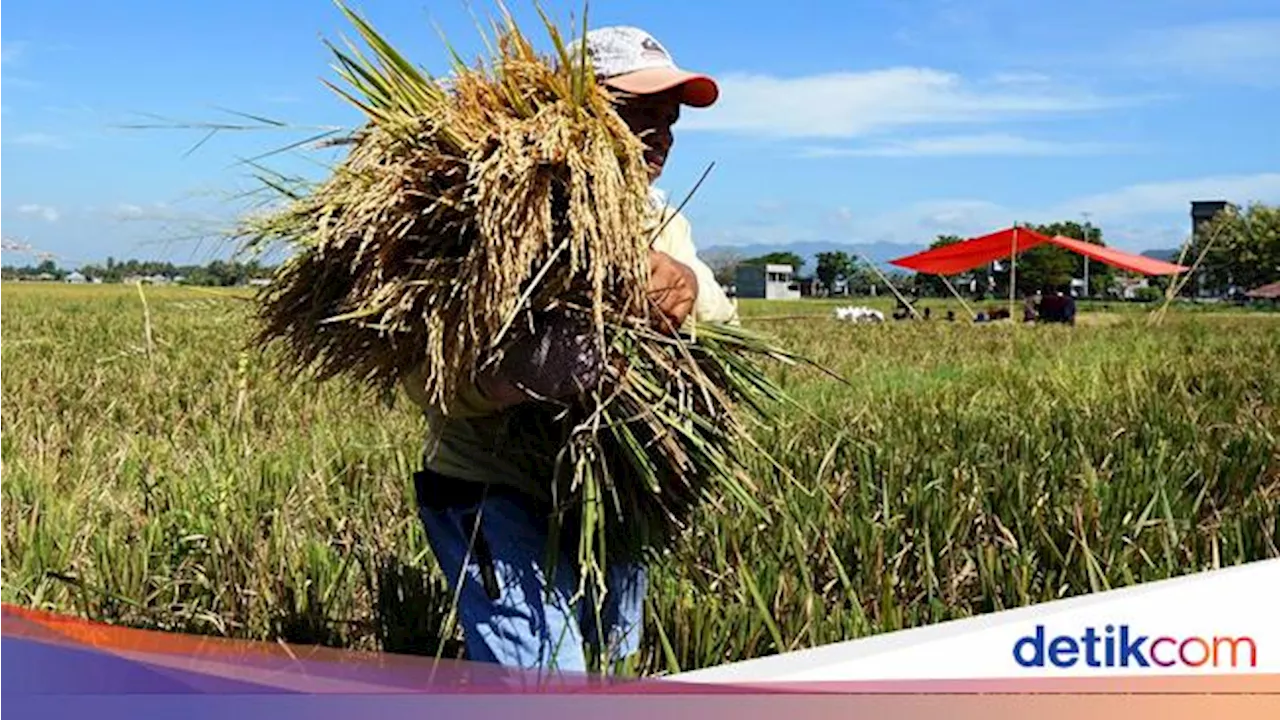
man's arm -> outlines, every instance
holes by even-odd
[[[737,308],[727,296],[709,267],[698,258],[689,223],[682,215],[675,214],[654,243],[653,249],[663,252],[690,269],[697,279],[696,319],[704,322],[736,323],[738,319]]]
[[[564,399],[594,386],[604,361],[595,350],[591,332],[561,315],[549,315],[534,334],[519,341],[509,351],[501,367],[477,379],[476,383],[463,389],[450,410],[451,415],[470,416],[490,414],[532,399]],[[675,259],[668,253],[657,251],[650,252],[649,293],[661,314],[654,321],[659,330],[670,331],[680,328],[695,309],[699,318],[736,316],[733,306],[724,296],[712,273],[691,251],[691,245],[682,255],[692,258],[692,264]],[[411,398],[421,404],[421,375],[411,372],[404,382]],[[705,294],[709,291],[714,293],[708,305]],[[716,294],[723,304],[716,304]]]

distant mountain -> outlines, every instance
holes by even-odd
[[[1181,249],[1174,249],[1155,249],[1144,251],[1140,254],[1143,256],[1167,262],[1176,262]]]
[[[801,275],[811,275],[817,266],[817,257],[818,253],[843,251],[851,255],[857,254],[886,271],[890,270],[905,271],[905,269],[890,265],[888,261],[924,250],[926,246],[885,242],[865,243],[844,243],[829,241],[810,241],[804,242],[773,244],[758,244],[739,246],[721,245],[698,249],[700,254],[708,254],[726,252],[735,253],[745,259],[756,257],[775,252],[793,252],[804,258],[805,263],[800,270]]]

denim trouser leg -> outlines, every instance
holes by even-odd
[[[585,672],[582,627],[589,629],[588,641],[597,644],[593,603],[587,600],[570,603],[577,589],[577,575],[567,553],[557,553],[555,572],[547,573],[547,521],[530,512],[517,494],[493,492],[477,503],[439,509],[420,506],[419,511],[431,547],[458,601],[458,614],[463,630],[469,659],[517,668]],[[626,565],[608,570],[608,589],[601,613],[608,656],[615,661],[638,651],[643,619],[643,598],[647,582],[642,565]],[[472,528],[478,518],[481,543],[473,545]],[[486,587],[486,571],[491,567],[490,581]]]
[[[597,629],[594,603],[585,603],[581,613],[587,641],[601,649],[607,660],[614,661],[623,659],[639,651],[643,627],[643,606],[647,585],[647,577],[644,565],[637,563],[612,565],[606,572],[606,583],[607,591],[604,603],[600,610],[600,623],[605,629],[603,640]]]

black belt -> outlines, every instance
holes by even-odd
[[[444,475],[428,469],[414,473],[415,492],[418,503],[423,507],[434,512],[465,508],[462,519],[463,531],[466,535],[481,573],[482,585],[491,601],[497,601],[500,596],[492,555],[481,526],[477,507],[492,489],[481,483],[466,481]]]

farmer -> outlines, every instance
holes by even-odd
[[[601,362],[586,330],[552,317],[508,354],[499,370],[485,376],[444,415],[415,398],[426,410],[429,431],[422,471],[414,475],[420,515],[430,545],[456,596],[469,659],[519,668],[585,671],[584,640],[615,661],[635,653],[639,646],[647,581],[644,567],[632,562],[607,568],[608,586],[598,628],[593,603],[575,596],[579,586],[572,546],[548,549],[548,491],[554,460],[529,439],[554,422],[554,400],[571,397],[598,380]],[[711,78],[679,69],[665,49],[650,34],[632,27],[607,27],[587,33],[586,41],[594,75],[620,100],[616,111],[642,143],[651,183],[660,176],[673,143],[672,130],[682,106],[707,107],[717,99],[718,87]],[[666,330],[676,330],[693,315],[701,321],[736,322],[736,311],[705,264],[697,258],[687,219],[665,207],[658,192],[652,192],[654,230],[668,220],[650,250],[650,292]],[[423,383],[409,381],[410,394]]]

